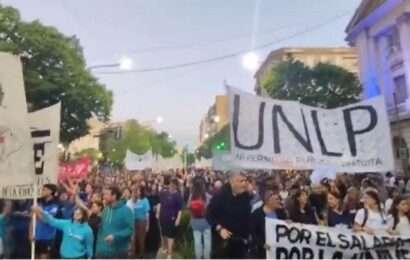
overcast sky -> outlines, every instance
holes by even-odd
[[[20,10],[22,18],[28,21],[39,19],[43,24],[55,26],[66,35],[76,35],[82,43],[88,66],[115,63],[123,56],[129,56],[134,60],[136,69],[154,68],[212,58],[238,51],[252,49],[270,42],[275,42],[266,48],[256,50],[263,60],[270,51],[282,47],[335,47],[346,46],[344,29],[361,0],[187,0],[0,0],[2,4],[14,6]],[[143,121],[152,121],[158,116],[164,117],[164,121],[158,128],[168,132],[182,145],[190,144],[191,149],[195,147],[198,137],[199,122],[213,102],[215,95],[224,93],[223,81],[246,91],[252,92],[254,87],[253,73],[242,68],[240,55],[215,62],[172,70],[154,72],[119,74],[100,74],[96,69],[94,73],[114,94],[114,103],[111,120],[116,121],[133,118]]]

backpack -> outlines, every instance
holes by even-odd
[[[195,218],[201,218],[205,217],[206,211],[206,207],[205,202],[202,198],[198,198],[191,201],[191,208],[192,216]]]

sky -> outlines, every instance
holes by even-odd
[[[132,58],[135,69],[155,68],[213,58],[236,52],[254,51],[260,58],[262,63],[270,51],[283,47],[337,47],[346,46],[344,30],[361,0],[106,0],[0,0],[1,5],[11,5],[20,11],[22,19],[26,21],[39,20],[45,25],[57,27],[65,35],[76,35],[80,40],[88,66],[117,63],[124,56]],[[136,72],[104,74],[118,69],[93,69],[93,74],[109,89],[113,91],[114,101],[111,120],[118,121],[136,119],[147,124],[151,124],[160,131],[167,131],[181,147],[187,145],[193,150],[198,142],[200,121],[214,102],[216,95],[225,94],[224,81],[244,91],[253,92],[254,86],[254,72],[244,69],[242,65],[242,54],[230,58],[207,63],[170,70],[150,72]],[[155,124],[155,119],[160,116],[164,119],[161,125]],[[268,43],[273,43],[264,48],[257,48]]]

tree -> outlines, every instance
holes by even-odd
[[[154,155],[160,155],[165,158],[174,156],[176,152],[176,143],[169,139],[169,135],[166,132],[158,133],[153,129],[142,126],[137,120],[129,120],[122,125],[122,135],[118,138],[115,133],[116,129],[107,129],[102,134],[100,148],[105,158],[115,163],[119,164],[123,162],[125,158],[127,150],[140,155],[145,153],[151,149]]]
[[[198,151],[197,156],[199,160],[202,156],[203,157],[207,159],[213,158],[212,157],[214,153],[219,151],[221,152],[230,150],[230,129],[229,124],[226,124],[220,131],[214,135],[208,138],[198,149]]]
[[[78,40],[75,36],[69,37],[63,35],[55,28],[42,25],[39,21],[29,22],[21,21],[19,13],[15,8],[0,6],[0,51],[11,52],[21,57],[22,62],[25,87],[29,112],[47,107],[61,101],[62,105],[61,135],[60,139],[63,143],[67,144],[73,140],[88,133],[87,119],[94,116],[103,121],[108,120],[112,105],[112,93],[96,80],[86,68],[83,52]]]
[[[358,101],[362,89],[359,80],[356,75],[339,66],[326,63],[320,63],[311,69],[301,62],[290,59],[273,67],[266,79],[262,84],[263,87],[272,98],[279,99],[299,101],[304,104],[314,106],[326,108],[333,108],[350,104]]]

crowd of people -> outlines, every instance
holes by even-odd
[[[410,201],[406,194],[410,193],[410,181],[403,178],[394,178],[391,174],[383,175],[379,174],[357,175],[339,174],[333,179],[322,178],[317,184],[310,179],[311,172],[291,171],[248,171],[234,170],[226,172],[192,168],[187,170],[172,170],[160,173],[149,171],[128,172],[119,170],[114,174],[104,174],[96,169],[85,180],[70,180],[59,185],[49,184],[44,185],[37,207],[30,201],[2,201],[2,212],[0,216],[0,254],[6,258],[29,258],[31,241],[35,242],[35,250],[37,258],[157,258],[176,258],[175,245],[183,214],[189,214],[195,254],[196,258],[266,258],[266,251],[271,247],[265,240],[265,217],[304,224],[321,225],[371,234],[383,232],[393,235],[410,235]],[[33,214],[37,217],[35,232],[31,232]]]

